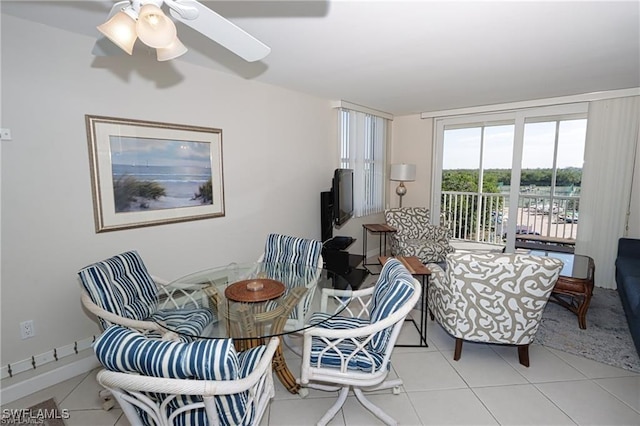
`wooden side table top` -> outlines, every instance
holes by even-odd
[[[384,232],[382,233],[391,232],[398,232],[395,228],[390,226],[386,224],[363,224],[362,226],[366,229],[371,232]]]
[[[433,272],[422,263],[418,257],[414,256],[407,257],[399,256],[394,257],[401,262],[407,269],[412,275],[429,275]],[[389,256],[379,256],[379,261],[383,266],[389,258],[392,258]]]

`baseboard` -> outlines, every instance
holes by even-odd
[[[36,376],[31,377],[21,382],[16,383],[5,388],[0,389],[0,401],[4,404],[9,403],[51,386],[55,385],[69,379],[90,371],[100,365],[97,359],[92,355],[70,363],[61,367],[48,371]]]

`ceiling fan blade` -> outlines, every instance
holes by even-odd
[[[187,19],[174,9],[170,9],[171,15],[177,20],[191,27],[249,62],[257,61],[262,59],[270,53],[271,49],[266,45],[252,36],[242,29],[220,15],[195,0],[179,0],[180,4],[197,8],[199,13],[197,18],[193,19]],[[169,6],[171,2],[166,2]]]

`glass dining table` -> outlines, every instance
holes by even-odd
[[[211,310],[216,320],[197,335],[188,335],[164,323],[158,323],[165,329],[189,339],[212,339],[233,338],[237,350],[241,351],[265,343],[270,337],[277,336],[281,338],[281,343],[273,359],[273,369],[279,379],[289,392],[296,393],[301,389],[288,367],[282,351],[282,339],[289,334],[298,333],[311,326],[307,321],[315,311],[332,312],[324,320],[340,314],[348,304],[348,298],[322,298],[323,289],[350,289],[348,282],[338,274],[321,268],[291,263],[252,262],[240,264],[234,263],[193,273],[175,280],[167,286],[172,289],[173,297],[181,302],[187,302],[187,308],[205,308]],[[160,301],[160,305],[164,310],[172,308]],[[190,300],[180,300],[182,289],[184,297]]]

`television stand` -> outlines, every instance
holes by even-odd
[[[325,263],[324,267],[329,271],[329,275],[332,279],[334,288],[339,289],[351,289],[356,290],[360,287],[368,274],[368,270],[356,268],[362,261],[362,256],[351,254],[345,250],[355,242],[355,238],[338,236],[328,240],[323,244],[322,255]]]

